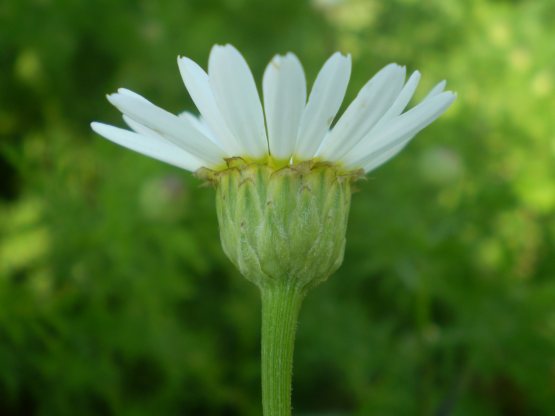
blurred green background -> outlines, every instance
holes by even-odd
[[[554,415],[555,407],[555,1],[523,1],[228,0],[156,1],[2,0],[0,14],[0,415],[259,415],[259,303],[257,290],[235,271],[220,249],[212,189],[204,188],[190,174],[119,148],[89,131],[92,119],[121,124],[118,112],[105,101],[105,94],[125,85],[173,112],[194,108],[177,71],[176,55],[186,55],[205,65],[211,45],[230,42],[242,51],[260,82],[265,65],[275,53],[294,51],[304,64],[310,84],[324,60],[336,49],[353,54],[353,71],[347,102],[382,65],[394,61],[424,74],[418,97],[443,77],[460,96],[448,113],[424,132],[397,158],[369,176],[353,199],[345,261],[339,272],[306,299],[299,326],[294,374],[295,415]]]

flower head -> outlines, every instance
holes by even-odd
[[[346,171],[364,170],[368,172],[378,167],[400,152],[415,135],[441,115],[455,99],[455,93],[444,91],[445,81],[438,83],[420,103],[403,113],[414,93],[420,79],[420,73],[416,70],[405,83],[406,69],[396,64],[387,65],[368,81],[335,124],[331,127],[344,98],[351,71],[351,57],[335,53],[327,60],[317,76],[308,99],[304,71],[297,57],[292,53],[272,58],[263,75],[263,107],[252,74],[242,55],[232,45],[216,46],[211,50],[207,72],[189,58],[179,56],[178,63],[184,83],[200,113],[199,117],[187,112],[177,115],[165,111],[134,92],[124,89],[108,96],[108,100],[122,112],[124,120],[132,131],[96,122],[91,123],[93,130],[111,141],[164,162],[192,171],[202,168],[218,171],[227,167],[226,161],[239,157],[246,161],[285,167],[308,161],[328,162]]]
[[[129,90],[122,89],[107,97],[121,112],[132,131],[94,122],[92,128],[107,139],[157,159],[197,173],[215,185],[217,213],[223,250],[242,274],[263,289],[285,283],[303,291],[323,281],[339,267],[343,259],[347,222],[351,197],[351,182],[393,157],[421,130],[442,114],[456,97],[452,92],[443,92],[445,82],[439,83],[420,104],[403,113],[414,93],[421,75],[415,71],[405,84],[406,69],[396,64],[387,65],[366,84],[336,123],[331,127],[344,98],[351,71],[351,57],[335,53],[326,62],[316,78],[308,99],[304,70],[293,53],[274,57],[266,68],[263,79],[263,107],[251,72],[245,60],[233,46],[214,46],[209,56],[208,73],[189,58],[178,58],[179,68],[186,87],[200,112],[199,118],[187,112],[177,115],[169,113]]]

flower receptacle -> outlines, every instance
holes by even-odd
[[[220,171],[203,171],[198,174],[214,184],[216,188],[217,211],[222,245],[225,253],[245,277],[262,288],[285,283],[304,290],[326,280],[342,263],[345,244],[345,239],[351,195],[351,183],[360,176],[359,171],[344,173],[329,163],[308,162],[276,169],[265,164],[247,163],[238,157],[228,161],[228,168]]]

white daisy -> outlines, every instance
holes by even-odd
[[[420,103],[403,113],[414,93],[420,79],[420,73],[416,70],[405,83],[406,69],[396,64],[388,64],[369,80],[336,123],[331,127],[344,98],[351,71],[351,58],[338,53],[333,54],[326,62],[316,78],[308,99],[304,71],[297,57],[291,53],[275,56],[268,65],[263,76],[263,108],[252,73],[242,55],[231,45],[215,45],[210,54],[207,72],[189,58],[179,56],[178,65],[185,85],[200,113],[200,118],[186,112],[176,116],[160,108],[134,92],[124,89],[108,96],[108,100],[123,113],[123,118],[132,131],[96,122],[91,124],[94,131],[113,142],[143,154],[190,171],[195,171],[202,167],[217,170],[225,166],[225,160],[232,157],[240,157],[246,160],[271,161],[279,167],[312,159],[333,163],[347,170],[363,169],[366,173],[375,169],[399,153],[416,134],[445,112],[456,97],[454,93],[445,90],[445,81],[438,83]]]

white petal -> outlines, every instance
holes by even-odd
[[[228,127],[216,103],[209,80],[208,76],[200,66],[187,57],[178,58],[178,64],[182,78],[189,93],[200,113],[201,113],[210,129],[214,134],[221,146],[229,156],[240,156],[242,149],[238,141]]]
[[[123,119],[128,126],[133,130],[142,135],[157,138],[161,140],[168,141],[166,138],[154,130],[151,129],[136,121],[130,117],[124,114]],[[189,112],[185,111],[185,112],[179,114],[179,117],[184,117],[190,120],[191,124],[200,131],[213,141],[217,143],[213,136],[213,133],[209,129],[205,122]]]
[[[410,138],[399,144],[387,150],[373,154],[372,157],[367,160],[366,165],[362,167],[366,173],[376,169],[394,157],[403,150],[410,141],[415,136],[411,136]]]
[[[401,114],[408,104],[413,96],[421,77],[420,72],[416,71],[409,77],[409,79],[392,105],[361,141],[370,140],[370,138],[374,136],[390,121]],[[391,156],[392,158],[396,153]]]
[[[176,116],[156,106],[145,99],[125,89],[121,89],[115,94],[109,95],[107,99],[123,113],[139,123],[163,136],[165,138],[194,156],[213,165],[218,165],[226,155],[222,150],[209,139],[199,131],[187,120]]]
[[[175,166],[191,171],[195,171],[206,164],[175,145],[159,137],[155,137],[147,136],[98,122],[94,122],[90,124],[94,131],[100,135],[113,142],[142,154]]]
[[[437,95],[442,92],[445,88],[446,84],[446,80],[442,80],[444,81],[441,81],[433,87],[424,99],[423,101],[427,99]]]
[[[128,126],[137,133],[143,135],[157,138],[165,140],[162,135],[155,131],[151,129],[136,121],[130,117],[124,114],[123,119]]]
[[[185,111],[177,115],[178,117],[187,119],[194,127],[206,136],[216,144],[221,146],[220,142],[208,125],[205,119],[189,112]]]
[[[259,158],[268,153],[268,146],[261,103],[252,74],[245,60],[237,50],[230,45],[221,46],[217,45],[212,48],[209,59],[209,79],[215,100],[226,124],[240,144],[243,155]]]
[[[264,105],[270,152],[273,156],[279,159],[289,159],[295,149],[297,134],[301,117],[306,103],[306,81],[302,66],[295,54],[289,53],[284,56],[275,56],[268,65],[264,73],[263,82]]]
[[[416,70],[409,78],[409,79],[395,100],[395,101],[373,128],[377,130],[381,128],[386,122],[397,116],[401,114],[408,104],[413,96],[421,77],[420,73]]]
[[[119,94],[132,98],[134,98],[138,100],[140,100],[145,103],[149,103],[151,102],[142,96],[132,91],[125,88],[119,88],[118,91]]]
[[[366,137],[345,156],[344,161],[347,166],[353,168],[365,166],[375,153],[385,151],[394,147],[416,134],[435,120],[449,107],[456,97],[452,92],[445,92],[437,95],[424,101],[404,114],[392,119],[381,129],[377,131],[370,132],[370,137]]]
[[[344,97],[350,76],[351,66],[351,60],[350,55],[344,56],[337,52],[328,59],[319,73],[314,84],[306,107],[302,117],[297,140],[295,155],[301,159],[310,159],[314,156],[333,121],[340,107]]]
[[[340,160],[353,146],[357,144],[390,107],[401,91],[405,79],[406,69],[395,64],[389,64],[378,72],[362,89],[335,125],[327,139],[323,142],[318,154],[324,159],[330,161]]]
[[[391,120],[401,114],[408,104],[413,96],[420,80],[421,76],[419,71],[414,71],[407,82],[392,105],[380,119],[372,128],[366,137],[366,139],[371,138],[387,124]],[[380,165],[394,156],[403,149],[405,145],[399,145],[398,148],[399,148],[398,152],[391,152],[391,156],[380,163],[369,162],[372,170]],[[381,154],[372,154],[372,158],[380,157]],[[415,136],[411,136],[406,142],[410,141]]]

